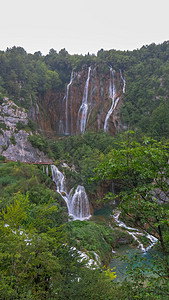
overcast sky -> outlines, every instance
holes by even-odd
[[[70,54],[79,53],[77,54],[95,53],[102,48],[105,50],[113,49],[128,50],[136,49],[153,42],[157,44],[169,39],[169,33],[168,0],[89,0],[10,0],[6,1],[1,0],[0,33],[0,50],[6,50],[7,47],[18,46],[22,46],[29,54],[40,50],[43,54],[47,54],[52,47],[58,51],[64,47]]]

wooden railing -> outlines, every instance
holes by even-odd
[[[49,162],[40,162],[42,161],[38,162],[26,162],[22,161],[21,163],[29,164],[38,165],[50,165],[53,163]],[[0,161],[0,165],[1,163],[16,162],[20,162],[20,161],[6,160],[2,161]]]

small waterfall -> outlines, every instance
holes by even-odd
[[[68,85],[67,84],[66,92],[66,96],[65,111],[65,134],[67,135],[69,134],[68,125],[68,105],[69,89],[71,84],[72,84],[74,76],[74,72],[72,70],[70,81]]]
[[[64,176],[58,169],[55,165],[51,165],[52,177],[52,179],[55,183],[57,188],[57,192],[63,193],[62,192],[67,194],[66,185],[65,178]]]
[[[59,134],[64,134],[65,130],[64,132],[64,128],[63,121],[61,119],[59,122]]]
[[[65,201],[67,205],[68,209],[68,213],[69,211],[68,203],[69,201],[69,197],[67,193],[67,191],[65,179],[64,175],[61,173],[55,165],[51,165],[52,179],[55,183],[56,185],[57,191],[62,197]]]
[[[108,130],[108,121],[112,113],[116,107],[119,100],[119,96],[115,101],[116,90],[114,76],[115,72],[116,71],[112,69],[112,66],[110,69],[110,75],[109,92],[109,96],[112,100],[112,104],[111,107],[108,112],[106,116],[106,118],[104,124],[104,131],[107,132]]]
[[[37,102],[36,103],[36,113],[39,114],[39,110],[40,112],[39,107],[39,106]]]
[[[49,171],[48,166],[47,164],[46,169],[46,175],[48,176]]]
[[[78,219],[82,220],[90,217],[90,208],[88,199],[87,195],[83,186],[78,185],[73,195],[72,194],[73,190],[70,191],[69,208],[69,212],[73,217],[74,219]]]
[[[125,79],[122,75],[121,69],[120,71],[120,76],[123,82],[123,95],[125,92],[125,88],[126,84]]]
[[[119,220],[119,217],[121,212],[117,212],[117,213],[113,215],[113,217],[120,227],[124,227],[126,230],[127,228],[127,230],[128,234],[132,235],[133,238],[138,242],[139,246],[140,247],[142,251],[146,252],[150,250],[154,245],[156,242],[157,244],[158,239],[151,235],[146,232],[145,233],[146,238],[150,240],[151,244],[147,247],[145,248],[141,242],[139,240],[137,236],[140,235],[144,236],[143,235],[145,234],[141,232],[137,229],[130,227],[129,227],[123,223],[123,222]],[[128,231],[129,230],[131,230],[135,232]]]
[[[62,197],[65,201],[67,205],[68,210],[68,214],[72,216],[74,220],[82,220],[90,218],[91,214],[90,213],[90,208],[88,199],[85,190],[86,189],[82,186],[78,185],[75,191],[72,188],[68,195],[66,184],[66,181],[64,176],[58,169],[55,165],[51,165],[52,176],[52,180],[56,183],[57,191]]]
[[[88,108],[88,91],[90,78],[91,68],[90,66],[88,70],[88,75],[84,90],[83,96],[82,103],[79,110],[78,115],[78,120],[77,124],[79,125],[80,122],[80,129],[81,133],[84,133],[85,132],[87,116]],[[81,120],[80,117],[80,112],[81,114]]]

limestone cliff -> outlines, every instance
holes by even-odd
[[[9,160],[18,160],[22,162],[41,162],[39,161],[47,162],[51,162],[44,154],[44,153],[39,151],[39,150],[32,147],[30,141],[29,143],[27,139],[29,135],[33,135],[31,131],[26,129],[19,130],[17,125],[18,123],[23,124],[26,126],[28,122],[28,115],[25,109],[19,107],[12,101],[6,98],[0,107],[0,154],[4,156]],[[20,126],[23,127],[25,126]]]
[[[121,70],[116,71],[111,68],[113,67],[108,67],[106,72],[102,73],[97,66],[92,66],[90,67],[84,66],[82,70],[77,72],[72,71],[70,78],[70,81],[65,88],[65,91],[55,92],[49,91],[39,97],[36,105],[30,112],[31,117],[37,124],[42,133],[47,136],[53,133],[60,135],[75,135],[81,132],[82,133],[87,130],[92,131],[104,130],[113,135],[122,128],[119,113],[123,101],[125,90],[125,80]]]

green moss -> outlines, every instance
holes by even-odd
[[[79,221],[77,220],[69,223],[69,231],[72,238],[72,245],[74,246],[79,250],[86,253],[93,259],[93,252],[97,253],[99,256],[103,265],[107,265],[111,258],[112,250],[124,243],[124,239],[126,243],[132,243],[133,239],[127,233],[111,228],[106,224],[97,224],[93,222],[89,221]]]

